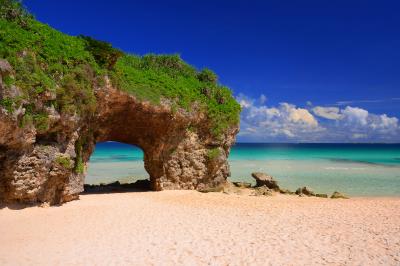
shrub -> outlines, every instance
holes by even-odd
[[[76,141],[75,146],[75,150],[76,156],[74,169],[75,173],[80,174],[84,173],[84,164],[82,158],[82,140],[80,139]]]
[[[77,157],[75,164],[75,173],[79,174],[83,174],[84,172],[84,164],[81,157]]]
[[[94,57],[99,66],[105,67],[109,70],[111,70],[114,66],[119,58],[123,55],[123,52],[117,49],[113,48],[111,44],[103,41],[96,40],[90,37],[81,35],[79,37],[86,41],[86,48]]]
[[[32,117],[34,126],[39,133],[43,133],[47,131],[49,128],[49,119],[46,113],[40,113],[38,114],[34,114]]]
[[[4,84],[8,87],[12,86],[13,84],[14,86],[15,81],[13,77],[9,76],[5,76],[3,79]]]
[[[32,17],[23,7],[20,1],[8,0],[0,0],[0,18],[16,22],[17,23],[21,26],[26,27],[28,24],[28,20],[32,18]]]
[[[198,73],[197,77],[200,81],[213,84],[216,84],[218,79],[217,75],[212,71],[206,68],[205,68],[200,72]]]
[[[64,156],[64,155],[62,156],[57,156],[55,160],[56,162],[57,163],[67,169],[72,169],[73,167],[73,165],[71,159],[70,160],[69,156]]]
[[[208,160],[210,160],[211,161],[216,159],[220,154],[220,152],[218,148],[211,148],[213,149],[209,149],[207,152],[207,156]]]
[[[14,101],[12,99],[8,98],[3,98],[5,99],[0,100],[0,106],[4,107],[9,113],[12,113],[13,109]]]

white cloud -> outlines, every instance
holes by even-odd
[[[381,115],[374,115],[370,117],[370,125],[372,129],[377,130],[381,132],[385,132],[390,133],[390,132],[395,130],[398,129],[398,119],[395,117],[389,117],[385,114]]]
[[[243,95],[240,95],[236,98],[243,108],[241,118],[242,130],[240,134],[242,136],[246,135],[247,136],[252,135],[253,138],[257,138],[263,140],[276,138],[277,139],[310,139],[311,135],[307,133],[311,132],[317,132],[323,130],[319,125],[317,120],[315,118],[307,109],[299,108],[294,105],[287,103],[282,103],[275,107],[269,107],[265,105],[256,105],[255,101]]]
[[[374,100],[357,100],[341,101],[337,101],[335,105],[341,106],[353,104],[362,103],[381,103],[386,101],[390,101],[387,99],[378,99]]]
[[[261,102],[250,98],[242,94],[236,98],[242,107],[241,122],[241,131],[239,135],[245,140],[258,141],[288,141],[311,142],[338,142],[361,141],[373,141],[396,142],[400,142],[400,129],[398,117],[390,117],[385,114],[373,114],[364,109],[358,107],[346,106],[345,108],[317,106],[311,109],[312,113],[308,110],[289,103],[281,103],[276,106],[269,106],[257,103]]]
[[[318,126],[318,122],[317,121],[311,113],[306,109],[298,108],[294,105],[286,103],[281,103],[281,108],[286,114],[289,120],[295,123],[303,123],[308,125],[312,127],[314,127]]]
[[[326,107],[316,106],[318,107],[314,107],[312,110],[314,114],[320,117],[327,118],[325,119],[337,120],[341,118],[340,111],[341,110],[337,107]]]
[[[236,96],[236,99],[242,108],[250,108],[253,104],[253,100],[252,100],[248,98],[244,95],[243,94],[239,94],[237,98]]]
[[[358,133],[354,133],[353,135],[352,133],[352,138],[355,139],[363,139],[367,138],[367,134]]]
[[[342,115],[342,119],[346,121],[348,124],[353,125],[360,125],[364,126],[367,125],[367,119],[369,114],[367,110],[361,109],[363,108],[353,107],[348,106],[343,110],[341,111]]]

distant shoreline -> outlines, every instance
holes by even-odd
[[[250,175],[254,171],[265,172],[275,177],[284,187],[294,190],[301,186],[307,185],[316,190],[328,194],[335,190],[343,192],[351,196],[371,196],[375,197],[388,196],[400,196],[400,145],[378,144],[340,144],[259,144],[255,143],[247,144],[238,143],[231,150],[228,160],[230,164],[231,176],[229,180],[233,181],[254,182]],[[94,184],[111,182],[132,177],[146,178],[148,175],[144,168],[143,159],[143,152],[138,148],[120,143],[114,142],[112,143],[102,143],[96,146],[96,152],[92,155],[86,180],[87,184]]]

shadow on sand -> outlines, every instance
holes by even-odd
[[[100,194],[117,193],[136,192],[140,192],[151,191],[150,182],[149,180],[139,180],[134,183],[121,184],[121,183],[117,181],[112,183],[107,184],[93,185],[84,185],[84,192],[81,193],[81,195]],[[7,208],[13,210],[21,210],[27,208],[41,206],[49,206],[42,203],[34,203],[30,204],[24,203],[0,203],[0,210]],[[54,204],[56,205],[51,205],[51,207],[59,207],[63,204]]]
[[[122,184],[118,181],[111,183],[107,184],[93,185],[89,185],[85,184],[84,187],[84,192],[80,194],[82,195],[93,194],[102,194],[115,193],[138,192],[151,191],[150,181],[148,180],[139,180],[134,183],[126,183]]]

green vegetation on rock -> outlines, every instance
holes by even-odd
[[[0,106],[3,106],[8,112],[12,112],[13,108],[14,102],[12,99],[8,98],[4,99],[1,99],[0,102]]]
[[[211,148],[213,149],[209,149],[207,152],[207,158],[211,161],[216,159],[220,154],[220,150],[217,148]]]
[[[70,169],[74,166],[73,165],[71,159],[69,157],[62,155],[64,156],[60,156],[56,157],[55,161],[60,165],[65,168]]]
[[[96,106],[96,98],[94,94],[94,88],[103,85],[107,75],[115,87],[133,95],[140,100],[149,101],[154,104],[158,104],[164,99],[169,101],[173,110],[180,108],[191,110],[194,106],[201,111],[206,113],[211,122],[209,127],[215,135],[220,135],[226,128],[239,122],[240,105],[235,101],[230,90],[218,83],[216,74],[208,69],[198,70],[183,61],[179,55],[157,55],[151,54],[143,56],[125,54],[108,43],[84,36],[70,36],[62,33],[45,24],[38,22],[22,8],[20,3],[12,0],[0,0],[0,59],[5,59],[12,65],[14,73],[3,79],[5,85],[9,87],[14,85],[22,90],[22,96],[17,99],[5,98],[0,98],[0,104],[10,111],[22,104],[25,109],[29,109],[24,120],[33,122],[39,131],[43,132],[48,130],[45,107],[53,107],[61,114],[77,114],[81,116],[90,116],[94,114]]]
[[[80,139],[76,141],[75,146],[75,150],[76,156],[74,169],[75,173],[80,174],[84,173],[84,165],[82,157],[82,139]]]

